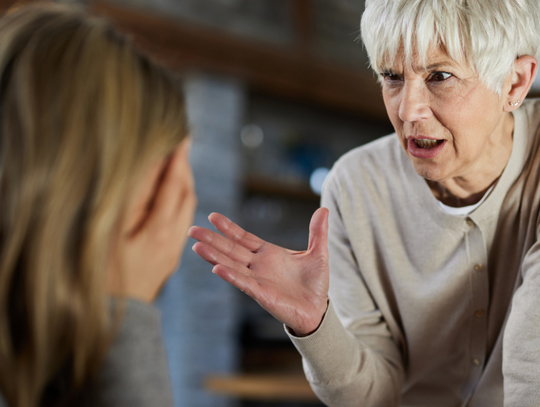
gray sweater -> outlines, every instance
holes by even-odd
[[[173,407],[172,393],[166,357],[161,330],[161,320],[159,311],[155,306],[129,299],[126,303],[126,309],[122,321],[121,328],[103,364],[98,376],[97,383],[85,395],[84,406],[93,407]]]
[[[540,101],[526,101],[515,113],[514,148],[505,170],[487,199],[467,217],[451,216],[441,209],[424,179],[417,175],[394,134],[349,152],[336,163],[324,189],[322,205],[330,209],[329,249],[330,253],[330,304],[322,324],[316,332],[305,338],[290,337],[303,356],[305,372],[314,390],[328,406],[417,407],[525,407],[540,406],[540,245],[538,241],[540,205]]]
[[[173,405],[169,375],[161,333],[160,316],[159,311],[154,306],[133,300],[128,300],[126,306],[120,330],[107,356],[99,373],[96,383],[87,389],[77,407],[169,407]],[[7,406],[0,393],[0,407]]]

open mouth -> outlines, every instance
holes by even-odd
[[[418,148],[429,149],[435,147],[443,142],[444,140],[423,139],[422,139],[414,139],[414,142]]]

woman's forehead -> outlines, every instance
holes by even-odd
[[[405,69],[411,69],[414,71],[431,71],[444,68],[463,69],[471,69],[468,65],[457,61],[453,58],[441,47],[431,47],[425,55],[420,55],[416,50],[409,56],[405,54],[403,47],[401,47],[395,56],[388,61],[389,58],[380,65],[383,70],[402,71]]]

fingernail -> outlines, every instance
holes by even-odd
[[[215,269],[215,267],[212,268],[212,273],[216,274]]]

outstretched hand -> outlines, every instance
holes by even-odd
[[[277,319],[293,330],[296,335],[305,336],[317,329],[326,311],[329,285],[329,273],[327,244],[328,224],[328,210],[320,207],[311,218],[308,251],[291,251],[269,243],[247,232],[221,214],[213,213],[209,216],[209,220],[223,235],[198,226],[191,227],[187,235],[199,241],[192,248],[198,255],[214,266],[212,271],[226,281],[232,284],[250,296]]]

